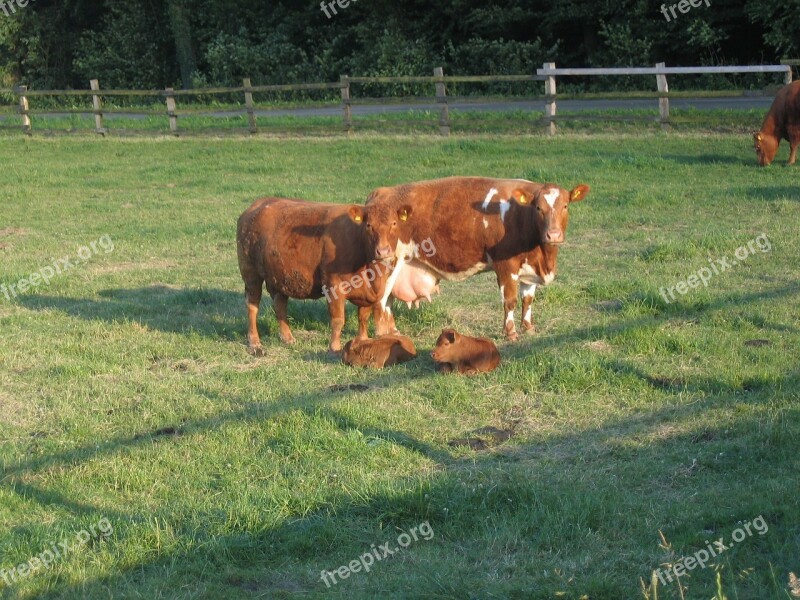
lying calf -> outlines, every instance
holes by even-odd
[[[409,361],[416,357],[416,349],[411,339],[401,335],[387,335],[376,339],[354,340],[347,342],[344,347],[343,362],[351,366],[356,366],[380,368],[391,366]]]
[[[435,348],[431,355],[435,362],[437,371],[447,373],[454,371],[463,374],[471,375],[481,372],[489,372],[495,369],[500,363],[500,355],[494,342],[486,338],[477,338],[462,335],[452,329],[444,329],[437,340]]]

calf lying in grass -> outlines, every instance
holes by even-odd
[[[347,342],[344,348],[343,362],[351,366],[356,366],[380,368],[391,366],[412,360],[416,357],[416,349],[411,339],[401,335],[387,335],[376,339],[358,340],[358,339]]]
[[[477,338],[462,335],[452,329],[444,329],[436,342],[436,346],[431,355],[435,362],[437,371],[444,373],[455,371],[461,374],[473,375],[482,372],[491,372],[500,364],[500,355],[494,342],[486,338]]]

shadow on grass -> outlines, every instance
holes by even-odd
[[[737,583],[740,591],[776,590],[767,578],[772,568],[782,575],[796,567],[791,561],[800,551],[795,515],[785,501],[796,481],[786,469],[796,455],[800,407],[787,408],[782,420],[746,415],[732,424],[715,420],[714,410],[732,403],[763,406],[800,389],[800,373],[796,372],[744,389],[707,377],[668,381],[617,359],[603,360],[606,371],[633,375],[669,398],[685,390],[706,392],[706,396],[695,402],[642,411],[581,430],[545,436],[532,432],[497,452],[450,452],[444,439],[426,443],[402,431],[366,424],[327,406],[335,396],[328,388],[280,398],[265,404],[239,399],[244,408],[182,423],[183,437],[159,437],[158,443],[174,449],[184,437],[215,430],[227,423],[273,418],[295,410],[332,422],[343,432],[355,431],[425,457],[436,465],[430,472],[397,483],[394,493],[327,489],[316,501],[317,511],[291,516],[278,528],[240,527],[229,535],[214,537],[203,534],[207,514],[175,523],[177,534],[195,548],[127,562],[121,572],[78,583],[58,578],[35,597],[57,598],[134,597],[152,592],[178,589],[208,597],[348,597],[357,592],[363,597],[401,593],[409,597],[443,598],[500,597],[551,598],[556,590],[599,598],[631,598],[639,576],[645,578],[670,557],[657,549],[657,531],[663,527],[678,549],[677,558],[704,545],[703,540],[729,535],[738,521],[763,515],[770,528],[770,536],[749,538],[744,552],[726,554],[730,574],[747,566],[755,572]],[[0,471],[0,487],[33,503],[59,507],[81,516],[107,516],[116,527],[112,545],[124,546],[128,523],[143,522],[154,516],[149,512],[127,514],[73,501],[35,481],[43,474],[126,452],[155,441],[145,432],[24,459]],[[376,572],[326,588],[318,573],[335,568],[427,520],[436,534],[434,541],[414,543],[400,559],[379,563]],[[650,315],[532,340],[514,347],[512,353],[554,349],[567,342],[597,338],[659,322]],[[501,567],[500,549],[489,556],[469,546],[475,538],[489,539],[545,565],[534,575],[496,579],[476,566]],[[658,304],[662,317],[697,314],[734,305],[797,294],[800,286],[793,285],[718,301],[700,307]],[[625,564],[614,572],[601,572],[603,548],[613,547],[621,529],[633,531],[638,539],[653,539],[650,548],[627,548]],[[713,594],[713,569],[693,572],[693,593]],[[572,577],[561,578],[558,555],[583,566]],[[727,488],[724,513],[713,505],[714,495]],[[673,433],[672,423],[696,424],[689,432]],[[438,556],[445,551],[464,553],[449,562]],[[516,532],[513,538],[492,532],[503,526]],[[175,522],[168,505],[157,516]],[[90,306],[81,304],[77,314],[89,319]],[[386,375],[377,372],[369,383],[385,381]],[[209,400],[220,402],[219,394],[208,391]],[[647,505],[647,519],[637,514]],[[208,573],[225,573],[210,579]]]
[[[665,154],[661,155],[663,160],[690,166],[715,164],[758,167],[754,152],[751,160],[749,161],[736,156],[719,154],[705,154],[687,155]]]

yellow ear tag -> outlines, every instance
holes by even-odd
[[[762,135],[760,134],[759,133],[757,137],[758,141],[762,141]]]
[[[409,217],[407,211],[403,211],[400,215],[400,220],[405,222],[406,221],[407,221]]]
[[[360,215],[356,215],[354,218],[354,220],[357,224],[358,223],[362,222],[362,218]]]
[[[572,201],[580,199],[582,195],[582,191],[578,190],[572,195]]]
[[[523,194],[521,194],[519,198],[519,202],[524,205],[527,201],[527,199],[525,195]]]

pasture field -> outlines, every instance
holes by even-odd
[[[0,297],[0,599],[426,598],[605,599],[791,599],[790,573],[800,574],[800,167],[786,168],[786,146],[772,168],[758,168],[747,134],[650,134],[430,137],[359,135],[350,138],[104,139],[93,137],[0,137],[0,284],[10,286],[55,264],[67,270],[14,297]],[[265,357],[246,354],[243,288],[236,263],[235,226],[239,214],[256,196],[279,195],[361,204],[373,187],[456,174],[513,177],[593,187],[587,199],[574,205],[555,283],[540,292],[533,311],[540,331],[512,345],[502,341],[502,309],[492,273],[442,286],[442,295],[417,311],[397,308],[398,327],[417,342],[418,360],[386,371],[352,370],[327,355],[328,324],[324,300],[289,303],[297,345],[281,346],[268,298],[263,301],[260,323]],[[497,372],[472,378],[436,375],[428,352],[445,326],[497,340],[503,360]],[[711,262],[729,266],[673,300],[659,291],[689,280]],[[725,547],[702,568],[688,561],[720,539]],[[371,552],[381,553],[369,570],[343,568]],[[356,331],[354,310],[349,308],[345,340]],[[69,548],[50,559],[44,552],[62,542]],[[321,571],[340,573],[326,585]]]

